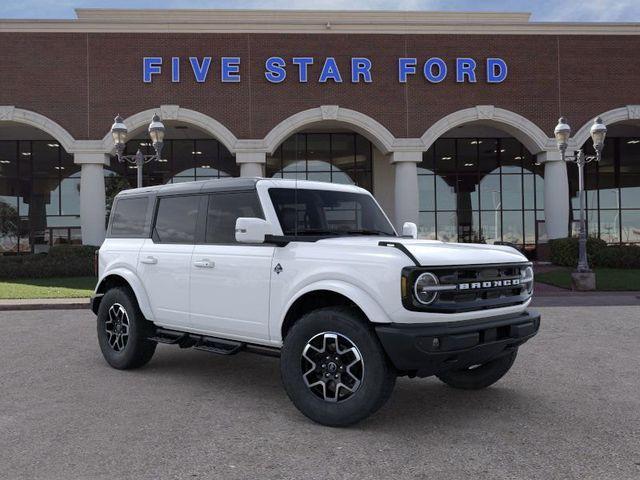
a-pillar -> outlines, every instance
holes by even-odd
[[[266,156],[265,152],[236,152],[236,163],[240,165],[240,177],[263,177],[266,160]]]
[[[399,233],[401,233],[402,225],[406,222],[412,222],[418,224],[419,210],[419,196],[418,187],[417,164],[422,161],[422,151],[400,151],[398,152],[392,152],[390,156],[395,169],[395,187],[394,191],[395,215],[394,222]]]
[[[105,237],[106,212],[105,187],[103,165],[109,165],[109,156],[103,153],[89,153],[83,152],[74,154],[74,163],[81,165],[80,196],[80,212],[82,243],[86,245],[92,245],[97,246],[101,245]]]
[[[537,162],[544,164],[544,188],[545,222],[548,239],[563,238],[568,237],[569,212],[569,187],[566,162],[562,161],[560,152],[551,151],[547,152],[542,152],[537,155]]]

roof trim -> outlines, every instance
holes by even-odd
[[[640,23],[576,23],[530,22],[530,13],[389,11],[245,10],[187,9],[183,10],[131,9],[76,9],[77,19],[36,20],[24,19],[0,19],[0,32],[97,32],[160,33],[249,33],[402,34],[451,34],[566,35],[640,35]]]

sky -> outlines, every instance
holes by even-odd
[[[640,0],[397,0],[289,0],[285,1],[263,0],[0,0],[0,18],[75,18],[74,8],[157,8],[160,3],[163,8],[233,8],[256,9],[329,9],[368,10],[485,11],[502,11],[531,12],[533,21],[640,22]]]

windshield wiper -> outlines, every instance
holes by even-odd
[[[379,230],[359,229],[355,229],[357,230],[349,230],[344,232],[345,234],[354,235],[362,235],[383,236],[396,236],[391,233]]]
[[[331,236],[340,235],[340,232],[322,229],[303,229],[305,230],[300,230],[296,232],[288,232],[287,235],[296,236],[310,235],[311,236],[322,236],[326,235]]]

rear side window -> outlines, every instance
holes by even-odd
[[[210,195],[209,197],[206,228],[205,243],[210,244],[231,244],[236,243],[235,236],[235,226],[237,218],[244,217],[264,218],[260,203],[256,191],[244,192],[218,194]]]
[[[158,243],[189,244],[195,243],[196,228],[200,196],[177,196],[160,198],[159,200],[153,236],[154,241]]]
[[[149,202],[148,197],[139,197],[135,198],[129,198],[119,199],[116,203],[112,216],[110,236],[117,237],[142,238],[148,237],[149,227],[147,223],[147,210]]]

